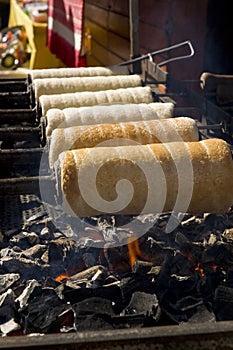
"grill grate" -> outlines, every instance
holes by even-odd
[[[28,195],[6,196],[0,196],[0,208],[1,216],[0,225],[2,234],[7,233],[7,231],[20,229],[25,222],[30,218],[35,215],[36,216],[45,215],[46,213],[45,209],[39,197],[33,194]]]

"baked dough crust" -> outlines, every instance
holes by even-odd
[[[199,141],[199,136],[198,129],[195,120],[185,117],[181,117],[177,118],[173,118],[156,120],[129,122],[112,124],[104,124],[77,126],[66,128],[58,128],[53,131],[49,143],[49,160],[51,168],[62,151],[84,148],[116,146],[130,144],[139,144],[164,143],[178,141]]]
[[[37,79],[33,80],[33,87],[35,94],[36,101],[40,96],[45,95],[61,94],[77,92],[90,91],[100,91],[114,89],[133,87],[137,87],[142,86],[142,82],[140,76],[135,74],[127,76],[126,75],[114,76],[106,76],[84,77],[79,77],[57,78],[49,78]]]
[[[129,74],[129,71],[127,67],[119,66],[112,67],[111,69],[106,67],[101,67],[96,66],[98,67],[88,67],[66,68],[57,68],[39,69],[35,69],[30,71],[30,75],[32,79],[32,80],[37,79],[45,78],[64,77],[78,77],[99,76],[122,75]]]
[[[226,213],[233,204],[233,165],[231,153],[226,142],[220,139],[209,139],[197,142],[143,145],[139,146],[124,146],[74,150],[61,153],[55,165],[55,172],[60,174],[61,193],[65,210],[70,214],[80,217],[86,217],[106,213],[87,203],[84,198],[92,195],[96,189],[100,197],[109,203],[109,208],[118,195],[116,191],[118,180],[127,179],[132,185],[134,190],[132,200],[126,205],[122,202],[122,209],[114,214],[140,214],[148,199],[148,180],[145,172],[139,167],[143,165],[143,169],[149,171],[155,166],[161,167],[165,178],[164,188],[154,194],[147,206],[147,212],[155,213],[159,202],[164,200],[160,194],[166,193],[165,202],[162,212],[169,212],[173,210],[181,187],[189,181],[192,186],[191,199],[186,212],[195,214],[202,213]],[[189,175],[184,165],[187,160],[191,162],[193,173],[193,180]],[[154,186],[161,181],[161,173],[153,172],[153,179]],[[184,212],[182,201],[186,200],[186,194],[183,190],[183,196],[176,211]],[[98,170],[94,187],[91,187],[90,178]],[[174,149],[172,153],[168,150]],[[82,191],[79,189],[82,184]]]
[[[91,92],[81,92],[61,94],[49,95],[44,95],[40,96],[39,101],[41,109],[42,115],[44,117],[49,109],[54,108],[63,109],[69,107],[80,107],[85,106],[104,105],[104,104],[108,105],[118,103],[152,103],[153,101],[152,92],[150,87],[146,86],[147,87],[138,87],[130,88],[110,90]]]
[[[57,128],[65,128],[74,126],[99,124],[108,123],[114,123],[134,121],[155,119],[172,118],[174,113],[174,104],[170,102],[166,103],[154,102],[156,103],[126,104],[101,105],[81,107],[77,108],[73,107],[63,109],[63,110],[54,108],[49,110],[46,115],[46,135],[50,136],[53,130]]]

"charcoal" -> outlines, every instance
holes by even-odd
[[[21,279],[31,279],[35,278],[40,281],[42,277],[46,275],[48,270],[47,271],[46,266],[43,266],[29,259],[21,258],[17,258],[19,259],[8,257],[6,257],[1,259],[0,266],[0,273],[19,273],[21,277]]]
[[[27,249],[22,251],[21,255],[22,259],[24,257],[28,259],[31,258],[33,260],[37,259],[41,259],[42,255],[43,255],[47,248],[45,245],[37,244]]]
[[[153,275],[148,275],[136,274],[136,273],[123,278],[121,278],[120,285],[123,300],[129,300],[134,292],[150,292],[155,290],[155,284],[153,280]]]
[[[152,266],[150,270],[149,269],[148,274],[153,275],[156,279],[159,274],[161,269],[161,266]]]
[[[62,232],[58,231],[57,231],[53,233],[54,237],[54,241],[55,240],[59,239],[64,238],[64,234]]]
[[[81,234],[79,234],[79,237],[76,237],[81,245],[85,247],[97,247],[95,248],[101,247],[103,246],[105,242],[101,231],[98,229],[94,227],[84,227],[81,231],[80,229]],[[67,233],[65,233],[66,235],[67,237]],[[75,235],[77,236],[77,232]]]
[[[38,212],[38,213],[31,216],[27,219],[27,222],[31,223],[36,222],[38,225],[39,220],[46,218],[47,218],[47,213],[45,211],[42,211]]]
[[[215,323],[216,321],[214,313],[207,308],[204,304],[200,304],[197,308],[196,314],[195,312],[188,320],[189,323]]]
[[[95,296],[93,292],[93,289],[90,289],[85,287],[81,288],[80,286],[68,286],[65,284],[60,288],[56,289],[57,294],[61,300],[62,298],[62,300],[67,303],[74,304],[82,300]]]
[[[159,305],[158,300],[155,294],[151,294],[143,292],[134,292],[130,301],[129,305],[125,308],[121,314],[122,315],[133,315],[138,316],[143,315],[144,319],[153,319],[154,321],[158,321],[159,319],[160,313],[160,309]]]
[[[220,285],[216,288],[215,292],[213,304],[213,311],[215,315],[217,321],[222,321],[233,320],[233,288],[228,287],[224,285]]]
[[[67,283],[71,283],[73,285],[78,284],[83,281],[84,281],[87,283],[89,281],[95,281],[98,279],[104,278],[105,277],[109,275],[109,273],[106,268],[100,265],[96,265],[86,269],[72,276],[68,279]]]
[[[41,257],[46,250],[48,248],[44,245],[37,244],[37,245],[31,247],[25,250],[23,250],[17,246],[14,246],[10,248],[5,248],[0,251],[0,254],[2,258],[7,257],[11,257],[16,259],[25,258],[25,259],[40,260]]]
[[[100,330],[107,330],[112,329],[114,328],[111,322],[111,319],[105,315],[101,316],[96,316],[98,315],[90,314],[92,315],[78,316],[76,317],[75,322],[75,327],[76,331],[80,332],[84,331],[93,330],[91,331]]]
[[[15,302],[15,297],[14,293],[12,289],[8,289],[6,292],[0,295],[0,307],[2,307],[6,305],[14,306]]]
[[[212,263],[220,267],[229,267],[233,266],[233,246],[230,246],[232,245],[221,242],[217,242],[215,245],[207,247],[203,253],[202,256],[202,262],[206,264],[208,263],[208,264]]]
[[[19,281],[20,275],[16,273],[10,273],[8,274],[4,274],[0,275],[0,294],[5,293],[3,292],[7,291],[18,279]]]
[[[195,309],[199,306],[203,304],[203,301],[201,297],[199,298],[192,296],[187,296],[180,299],[176,302],[176,304],[169,303],[173,310],[184,312]]]
[[[76,257],[74,256],[79,254],[79,246],[73,241],[69,239],[57,239],[59,240],[50,241],[48,247],[48,251],[49,263],[52,264],[64,263],[68,258],[68,260]]]
[[[137,328],[149,326],[155,326],[158,322],[160,318],[161,311],[156,296],[152,294],[141,292],[134,292],[129,302],[124,308],[118,315],[112,316],[112,322],[115,328],[130,328],[137,327]]]
[[[63,333],[74,332],[76,331],[74,319],[75,319],[75,313],[72,306],[72,308],[67,310],[66,310],[59,315],[56,322],[53,327],[53,333],[58,332],[60,332],[59,331]]]
[[[134,270],[132,271],[138,274],[144,274],[149,272],[153,266],[153,264],[151,262],[136,260],[134,264],[132,269]]]
[[[179,254],[174,255],[169,254],[163,265],[159,274],[156,286],[156,293],[160,303],[166,311],[173,315],[175,319],[179,322],[183,321],[187,321],[201,301],[201,297],[198,293],[196,289],[197,283],[201,278],[197,272],[194,268],[194,266],[192,270],[192,264],[186,258]]]
[[[22,333],[42,333],[73,332],[180,324],[184,322],[194,323],[203,322],[209,323],[222,320],[232,320],[233,316],[233,246],[231,237],[233,210],[225,216],[208,214],[195,216],[185,215],[180,225],[168,235],[165,231],[170,215],[162,214],[157,217],[157,222],[153,224],[154,216],[147,215],[136,218],[132,216],[106,216],[95,218],[89,218],[80,222],[79,226],[75,227],[76,220],[71,220],[71,226],[64,224],[65,230],[60,232],[54,225],[51,219],[42,211],[29,218],[24,224],[22,229],[9,230],[0,241],[1,246],[0,277],[0,330],[2,334],[15,333],[18,329]],[[130,246],[126,245],[128,238],[132,238],[132,232],[139,236],[133,258],[129,256]],[[140,237],[141,229],[145,228],[144,224],[148,226],[148,232]],[[30,209],[30,203],[25,201],[25,209]],[[113,246],[117,242],[125,245]],[[128,225],[122,230],[121,225]],[[131,224],[133,219],[135,227]]]
[[[53,225],[51,224],[47,217],[45,217],[41,220],[37,221],[36,220],[31,222],[29,221],[25,222],[23,226],[23,230],[30,232],[34,232],[35,233],[39,236],[40,236],[41,232],[45,227],[49,226],[49,227]]]
[[[122,272],[128,272],[132,270],[129,259],[128,252],[128,248],[125,246],[117,248],[111,248],[106,244],[104,248],[104,254],[106,261],[107,264],[110,271],[114,271],[119,273]]]
[[[99,297],[93,297],[86,299],[74,305],[73,306],[73,307],[75,311],[78,316],[81,315],[94,314],[98,316],[101,315],[105,315],[105,314],[110,316],[114,315],[114,312],[112,307],[112,303],[110,300]]]
[[[204,223],[205,225],[210,227],[212,231],[213,230],[218,230],[223,231],[225,228],[225,219],[224,215],[209,214],[205,216]]]
[[[20,324],[18,324],[12,317],[11,319],[2,324],[0,324],[0,330],[3,335],[5,335],[17,330],[19,330],[21,328]],[[5,312],[9,313],[9,310],[5,310]],[[1,314],[1,310],[0,312]]]
[[[10,240],[10,241],[18,246],[22,249],[26,249],[34,245],[39,243],[39,239],[36,233],[32,233],[22,232],[17,235],[13,236]]]
[[[21,308],[25,307],[31,299],[32,299],[40,294],[41,294],[42,289],[40,284],[35,280],[30,280],[28,281],[27,282],[25,288],[21,295],[16,299],[16,302],[18,302],[20,307]]]
[[[25,307],[21,311],[21,313],[25,329],[24,330],[26,334],[31,333],[37,332],[44,333],[48,333],[52,329],[56,322],[60,314],[61,314],[66,310],[70,309],[69,305],[65,304],[60,300],[56,294],[52,295],[42,295],[34,299]]]
[[[1,295],[0,298],[0,329],[2,333],[6,334],[11,332],[20,328],[19,324],[17,322],[16,312],[15,297],[14,292],[10,289],[8,289],[8,291]]]
[[[12,228],[14,229],[5,230],[4,232],[4,236],[8,238],[10,238],[19,233],[20,233],[20,229],[18,228]]]
[[[80,282],[80,284],[72,284],[68,279],[64,285],[64,290],[61,292],[65,302],[68,302],[72,304],[77,303],[77,301],[81,301],[88,298],[94,297],[98,297],[108,299],[114,302],[121,303],[122,303],[122,295],[119,281],[108,284],[103,286],[91,288],[87,286],[85,282]]]
[[[233,228],[226,228],[224,231],[222,236],[224,240],[225,239],[227,241],[231,241],[232,243],[233,239]]]
[[[15,247],[11,247],[11,248],[8,247],[0,250],[0,254],[1,258],[10,257],[20,257],[21,255],[21,250],[18,252],[17,253],[18,248],[18,246],[16,250]]]
[[[144,315],[140,314],[136,315],[119,315],[112,317],[111,321],[115,329],[130,328],[141,328],[146,326],[146,321]]]
[[[164,260],[165,257],[169,248],[165,247],[164,243],[156,241],[151,237],[144,236],[139,239],[139,243],[143,248],[144,249],[140,249],[140,258],[145,261],[153,263],[155,265],[161,265]]]
[[[82,255],[82,259],[87,269],[88,268],[89,268],[96,265],[96,262],[97,260],[95,256],[92,252],[87,252],[83,254]]]
[[[19,329],[20,327],[17,321],[16,312],[14,305],[14,304],[7,304],[5,305],[0,307],[0,326],[1,332],[6,334],[12,331]]]
[[[119,281],[116,281],[109,284],[101,286],[102,287],[92,288],[92,295],[96,297],[102,297],[108,299],[115,302],[116,303],[120,302],[121,304],[124,299],[124,298],[122,295],[122,290]]]
[[[41,231],[39,236],[40,236],[41,239],[46,241],[53,240],[54,238],[54,234],[51,229],[48,228],[50,227],[44,227]]]

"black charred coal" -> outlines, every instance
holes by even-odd
[[[44,276],[48,275],[48,266],[42,265],[30,259],[6,257],[1,259],[0,272],[0,274],[11,273],[19,273],[20,275],[20,280],[29,280],[35,278],[39,280]]]
[[[29,280],[28,282],[27,280],[25,287],[23,291],[16,300],[19,304],[20,309],[18,310],[25,308],[23,307],[27,306],[30,301],[31,300],[40,295],[42,291],[42,288],[38,281],[34,280]]]
[[[106,315],[111,316],[115,315],[115,314],[112,307],[112,303],[109,299],[105,299],[100,297],[92,297],[88,299],[86,299],[72,306],[78,316],[88,315],[92,315],[93,314],[97,316],[101,316]]]
[[[39,239],[36,233],[31,232],[31,233],[26,232],[22,232],[10,239],[10,243],[14,244],[23,249],[23,250],[33,246],[39,243]]]
[[[112,329],[114,328],[112,324],[111,319],[108,315],[101,315],[101,316],[93,314],[83,316],[81,315],[76,317],[75,322],[75,327],[76,331],[86,331],[91,329],[92,330],[107,330]]]
[[[21,328],[20,324],[15,321],[14,318],[14,312],[13,312],[11,307],[6,307],[8,308],[2,309],[0,311],[0,315],[1,313],[1,311],[4,315],[8,315],[9,320],[5,321],[4,323],[0,324],[0,330],[3,335],[6,335],[10,333],[20,329]],[[0,316],[1,318],[1,315]]]
[[[23,324],[25,334],[37,332],[43,333],[48,332],[53,329],[54,325],[61,314],[66,310],[70,310],[70,305],[65,304],[61,301],[56,293],[50,290],[46,292],[40,296],[33,299],[27,306],[22,309],[21,313]]]
[[[147,317],[155,320],[155,321],[159,319],[160,311],[159,303],[157,298],[155,294],[153,294],[142,292],[134,292],[132,295],[131,299],[129,304],[121,314],[124,315],[143,315],[146,320]]]
[[[229,287],[225,285],[220,285],[216,288],[215,292],[213,304],[213,310],[216,317],[216,320],[219,321],[233,320],[233,288]]]
[[[2,274],[0,280],[0,295],[9,289],[14,283],[20,279],[20,275],[17,273],[10,273],[8,274]]]
[[[0,329],[3,334],[7,334],[11,332],[20,328],[20,326],[17,321],[16,307],[14,297],[14,293],[12,289],[8,289],[7,292],[3,293],[0,297]]]
[[[233,226],[233,213],[226,216],[216,215],[193,216],[187,215],[175,231],[167,235],[165,231],[169,215],[162,214],[156,224],[150,228],[148,232],[138,239],[138,248],[136,252],[134,265],[130,259],[128,246],[111,247],[111,234],[119,233],[127,236],[128,232],[117,230],[113,218],[106,218],[88,230],[79,232],[80,239],[73,240],[57,229],[50,218],[41,209],[28,217],[21,228],[6,230],[7,234],[2,235],[0,257],[0,330],[2,334],[9,334],[18,330],[25,333],[77,332],[83,330],[94,330],[179,324],[183,322],[213,322],[231,319],[231,310],[233,282],[233,236],[229,232]],[[30,210],[30,204],[25,200],[25,209]],[[92,246],[92,244],[101,241],[101,246]],[[138,220],[138,228],[144,220]],[[35,206],[39,208],[38,203],[33,199]]]

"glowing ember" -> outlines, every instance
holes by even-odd
[[[62,274],[58,276],[54,279],[59,282],[64,280],[65,279],[69,278],[69,276],[65,274]]]
[[[195,267],[195,271],[198,271],[200,275],[200,277],[204,277],[205,276],[204,271],[200,266],[200,263],[198,263],[196,269]]]

